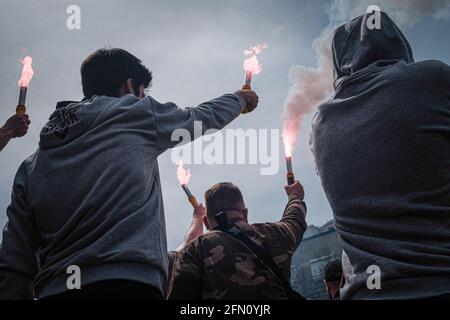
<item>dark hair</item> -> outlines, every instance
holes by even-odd
[[[90,98],[94,95],[103,95],[117,97],[121,86],[127,79],[132,79],[135,92],[139,92],[139,88],[142,84],[146,89],[150,86],[152,79],[152,74],[141,62],[138,58],[123,49],[115,48],[104,48],[96,51],[87,57],[83,62],[81,66],[81,73],[83,92],[86,98]]]
[[[214,185],[205,192],[205,201],[206,209],[208,217],[212,218],[218,213],[222,211],[233,210],[241,210],[245,207],[243,197],[241,192],[239,188],[230,182],[223,182]]]
[[[340,260],[333,260],[328,263],[324,269],[324,280],[330,282],[340,282],[342,277],[343,270],[342,269],[342,264]]]

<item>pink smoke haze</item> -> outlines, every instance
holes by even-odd
[[[177,167],[177,177],[181,185],[186,185],[188,184],[191,177],[191,174],[189,170],[185,170],[183,161],[179,161]]]
[[[23,66],[22,73],[21,77],[18,82],[19,87],[28,87],[31,80],[34,74],[34,72],[32,68],[32,59],[30,56],[26,56],[21,63],[25,66]]]
[[[282,136],[285,147],[286,156],[291,156],[296,145],[297,137],[302,122],[306,115],[310,113],[322,102],[328,98],[333,90],[333,74],[331,52],[331,40],[332,34],[331,30],[325,30],[319,38],[314,41],[313,48],[318,58],[318,63],[316,67],[309,67],[301,65],[292,66],[290,70],[290,78],[291,86],[284,104]]]
[[[244,55],[247,56],[251,56],[260,54],[263,50],[267,48],[269,46],[265,43],[261,44],[259,44],[249,49],[244,51]]]
[[[286,130],[286,127],[285,130],[283,134],[283,141],[285,149],[285,156],[288,157],[292,157],[293,149],[296,139],[296,134],[297,134],[296,130]]]
[[[259,44],[249,49],[244,51],[244,55],[249,58],[244,60],[243,66],[245,73],[251,77],[258,74],[262,71],[262,64],[258,61],[257,56],[259,54],[265,49],[269,46],[268,45],[264,43],[265,44]]]

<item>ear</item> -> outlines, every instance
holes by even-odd
[[[127,93],[130,93],[135,94],[133,86],[133,80],[131,79],[127,79],[126,84]]]
[[[209,222],[207,217],[206,214],[203,218],[203,222],[207,230],[209,230]]]
[[[242,212],[245,223],[248,223],[248,210],[246,207]]]
[[[141,99],[145,97],[145,90],[144,85],[141,85],[139,88],[139,96],[137,96]]]
[[[130,93],[134,94],[133,82],[132,79],[127,79],[121,86],[119,90],[119,97],[121,97],[127,94],[131,94]]]

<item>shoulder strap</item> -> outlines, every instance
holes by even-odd
[[[288,300],[305,300],[305,298],[295,291],[294,291],[289,283],[283,275],[281,271],[272,258],[258,245],[241,230],[237,226],[232,226],[227,230],[220,228],[221,232],[222,231],[245,244],[249,250],[267,266],[276,276],[279,280],[288,295]]]

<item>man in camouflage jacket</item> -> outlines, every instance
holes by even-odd
[[[293,185],[285,187],[289,200],[281,220],[275,223],[249,224],[247,219],[248,211],[245,206],[241,192],[236,186],[230,183],[220,183],[213,186],[205,193],[206,211],[204,222],[209,231],[190,242],[179,252],[173,266],[172,275],[169,287],[168,299],[183,300],[196,300],[204,299],[225,300],[287,299],[287,294],[279,279],[244,243],[219,230],[215,217],[219,212],[225,212],[228,222],[242,230],[272,258],[286,279],[290,280],[290,268],[292,255],[299,245],[307,226],[305,222],[306,207],[303,201],[304,197],[304,189],[297,180]]]

